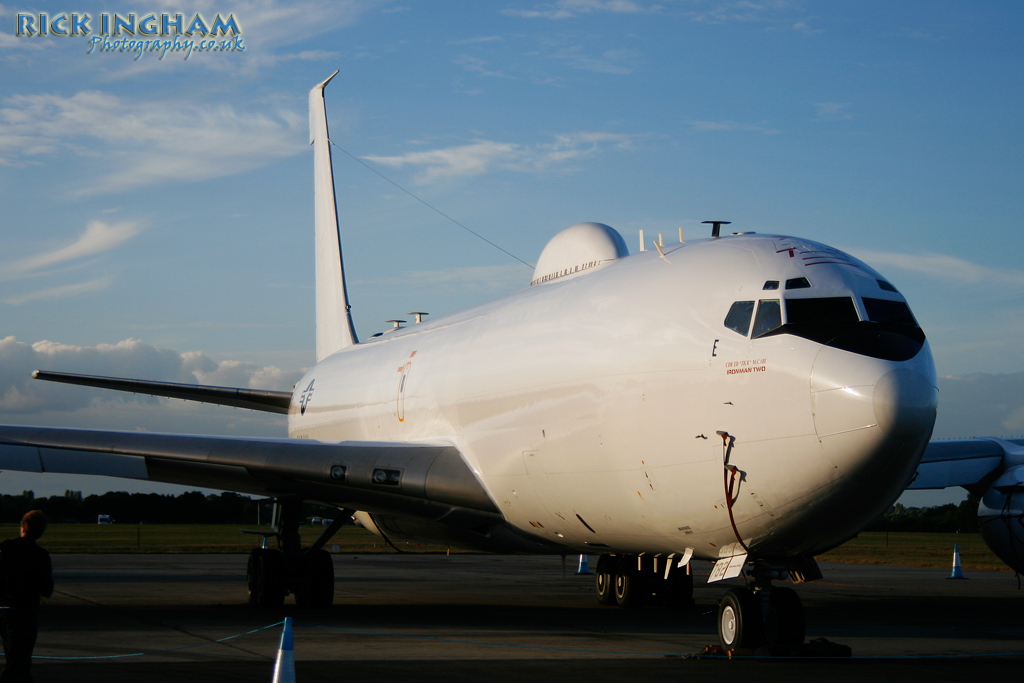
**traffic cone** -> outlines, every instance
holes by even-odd
[[[275,665],[272,683],[296,683],[295,672],[292,629],[292,621],[291,617],[286,617],[284,621],[284,625]]]
[[[952,572],[950,579],[965,579],[962,572],[961,565],[960,556],[958,548],[958,544],[954,544],[954,550]]]
[[[578,569],[576,573],[578,575],[589,575],[592,573],[589,569],[588,558],[586,554],[581,554],[580,556]]]

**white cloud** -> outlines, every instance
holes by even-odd
[[[846,250],[863,261],[882,267],[896,269],[918,273],[937,279],[958,282],[967,284],[990,283],[1013,288],[1024,289],[1024,271],[1011,269],[1003,269],[980,265],[957,257],[933,253],[911,254],[852,249]]]
[[[508,9],[502,10],[502,14],[523,18],[569,19],[588,14],[599,12],[621,14],[631,14],[659,10],[658,6],[647,8],[629,0],[559,0],[554,3],[542,3],[535,9]]]
[[[763,0],[756,2],[749,0],[712,0],[708,2],[702,2],[694,9],[683,13],[692,21],[711,24],[730,23],[775,23],[788,20],[779,16],[791,10],[791,4],[782,0]]]
[[[53,411],[73,412],[101,402],[153,404],[157,399],[140,395],[75,387],[31,379],[32,370],[39,369],[95,375],[273,390],[290,390],[302,374],[302,370],[289,370],[247,362],[228,360],[216,362],[200,352],[184,352],[155,347],[134,339],[128,339],[115,344],[102,344],[87,347],[44,341],[28,344],[10,336],[0,340],[0,413],[19,414]]]
[[[938,379],[939,397],[938,415],[933,438],[942,439],[968,438],[978,436],[993,436],[1007,438],[1024,436],[1024,373],[1002,374],[973,373],[966,375],[943,376]]]
[[[449,41],[449,44],[454,45],[462,45],[492,42],[503,42],[504,38],[497,36],[484,36],[456,41]]]
[[[813,103],[816,111],[816,117],[820,119],[839,120],[852,119],[853,115],[847,111],[849,106],[849,103],[825,102]]]
[[[377,278],[357,283],[375,286],[399,287],[407,289],[431,288],[439,293],[449,289],[461,290],[467,288],[484,291],[505,292],[523,288],[529,284],[530,272],[521,264],[510,264],[498,266],[482,266],[451,268],[439,271],[411,271],[395,276]]]
[[[51,299],[61,299],[102,290],[108,288],[113,281],[113,277],[106,276],[84,282],[68,285],[51,287],[5,298],[3,302],[10,305],[21,305],[31,301]]]
[[[636,70],[635,64],[639,59],[639,53],[631,50],[620,49],[606,51],[597,57],[581,54],[581,47],[567,48],[554,56],[564,61],[573,68],[603,73],[626,75]]]
[[[0,112],[0,164],[21,165],[49,156],[75,154],[105,157],[102,166],[113,170],[89,176],[77,189],[77,194],[84,195],[122,191],[170,181],[196,181],[243,172],[304,151],[305,116],[282,110],[273,118],[263,115],[238,113],[228,105],[215,106],[169,101],[156,102],[127,99],[105,92],[83,91],[69,97],[57,95],[15,95],[7,98]]]
[[[554,142],[532,146],[483,140],[469,144],[427,151],[418,151],[396,156],[366,156],[367,160],[394,168],[409,166],[424,168],[415,178],[417,183],[426,184],[454,177],[477,175],[499,171],[540,172],[556,168],[564,169],[566,162],[599,153],[604,147],[614,147],[620,149],[632,149],[633,135],[598,132],[582,132],[556,136]]]
[[[230,3],[216,3],[209,0],[153,0],[135,13],[141,17],[151,12],[177,14],[190,18],[197,13],[210,20],[219,13],[224,18],[231,13],[240,29],[245,49],[243,53],[231,53],[229,60],[216,53],[192,54],[186,62],[181,56],[166,56],[161,60],[148,53],[137,61],[128,56],[107,75],[115,78],[133,77],[156,69],[183,68],[202,68],[230,72],[253,72],[262,67],[271,66],[293,59],[306,59],[286,52],[290,45],[307,41],[311,37],[338,30],[354,24],[365,14],[381,5],[380,0],[235,0]],[[113,8],[123,14],[129,10]]]
[[[686,122],[693,130],[703,132],[736,131],[740,131],[759,132],[766,135],[773,135],[781,133],[781,130],[768,127],[764,124],[743,124],[731,121],[725,121],[719,122],[694,120]]]
[[[505,74],[500,71],[495,71],[487,68],[487,61],[467,55],[461,55],[454,63],[462,66],[466,71],[487,77],[514,78]]]
[[[130,239],[139,233],[140,227],[138,223],[131,221],[110,224],[94,219],[88,223],[85,231],[72,243],[54,250],[26,258],[7,264],[0,264],[0,281],[11,280],[51,266],[112,250]]]

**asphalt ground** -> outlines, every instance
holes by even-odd
[[[570,558],[564,574],[560,557],[383,555],[335,556],[336,605],[328,610],[300,609],[289,598],[283,610],[266,612],[247,605],[244,555],[53,555],[57,591],[40,609],[40,633],[34,665],[35,681],[270,681],[284,617],[293,617],[297,681],[432,681],[488,683],[506,681],[638,681],[669,676],[740,677],[745,680],[814,681],[958,681],[993,675],[1018,680],[1024,663],[1024,594],[1012,572],[968,572],[966,581],[949,580],[944,570],[885,566],[822,564],[824,580],[796,587],[805,605],[808,640],[822,638],[851,647],[852,659],[688,658],[715,641],[716,608],[726,584],[705,585],[710,566],[696,566],[695,610],[679,611],[653,606],[629,611],[596,604],[592,576],[576,576],[576,558]]]

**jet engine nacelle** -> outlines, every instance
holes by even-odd
[[[980,532],[986,544],[1000,559],[1017,572],[1024,573],[1024,464],[1008,469],[992,484],[983,497],[978,510]]]

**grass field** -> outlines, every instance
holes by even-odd
[[[984,570],[1013,571],[991,552],[978,533],[923,533],[865,532],[837,548],[817,557],[818,561],[947,568],[952,569],[954,543],[958,546],[961,556],[961,563],[964,570]]]
[[[51,524],[40,544],[53,553],[247,553],[259,543],[260,537],[241,533],[241,528],[257,528],[234,525],[131,525]],[[954,543],[959,546],[964,570],[990,570],[1011,571],[986,547],[979,534],[866,532],[816,559],[821,561],[947,568],[951,568]],[[393,553],[398,552],[380,538],[362,528],[345,527],[325,546],[329,551],[343,553]],[[397,547],[403,552],[422,553],[443,553],[449,550],[443,546],[399,543]],[[302,526],[300,530],[304,544],[312,543],[323,531],[323,527]],[[0,525],[0,538],[14,538],[18,532],[17,524]]]

